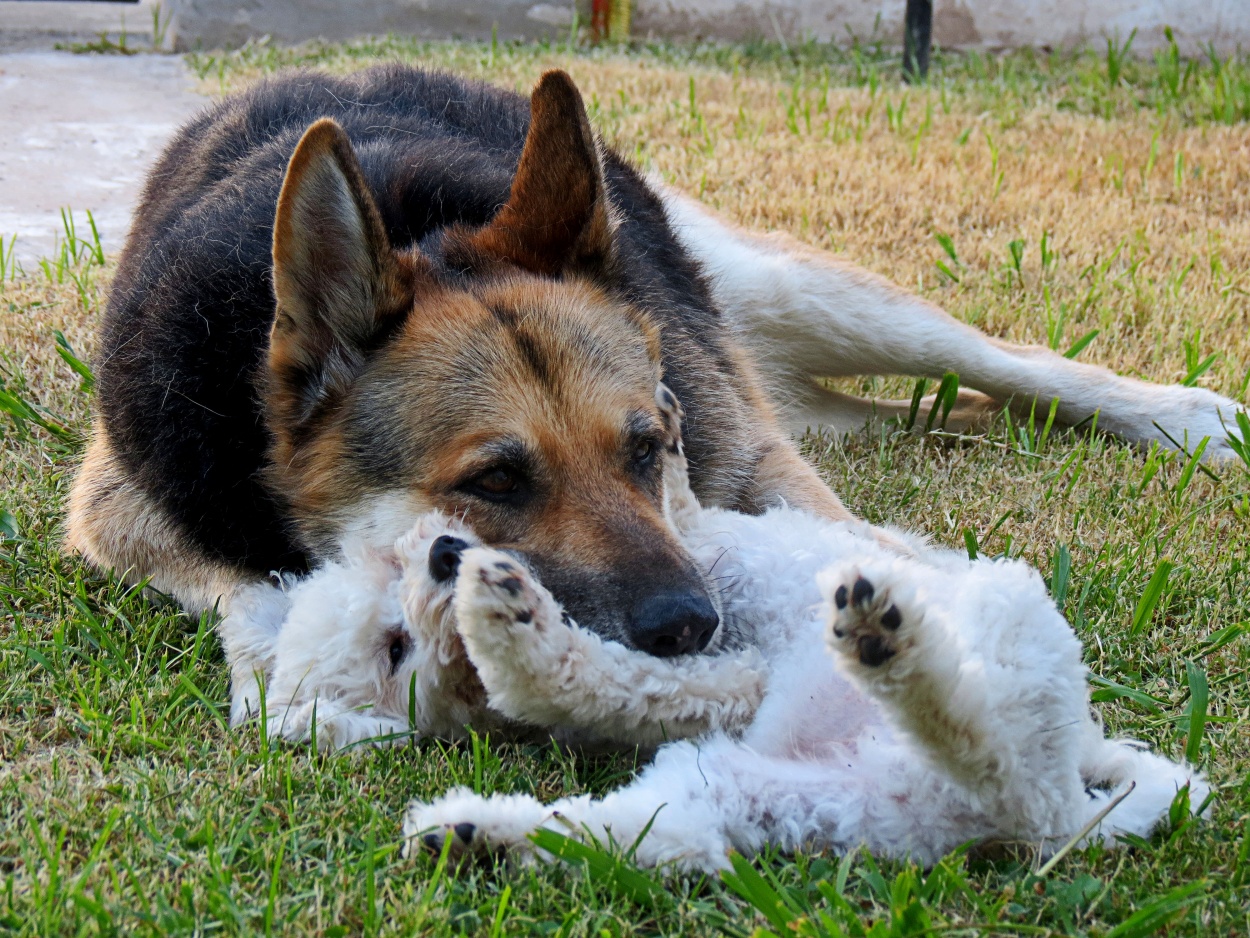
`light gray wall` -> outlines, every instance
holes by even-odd
[[[171,34],[178,48],[234,46],[265,34],[282,43],[317,38],[335,40],[394,32],[430,38],[487,38],[496,24],[500,38],[566,35],[574,6],[570,0],[242,0],[171,0],[173,15]],[[1124,38],[1136,27],[1135,49],[1143,52],[1162,43],[1164,27],[1170,25],[1186,51],[1197,51],[1212,43],[1222,54],[1250,46],[1250,0],[934,0],[934,40],[943,47],[990,48],[1025,46],[1069,47],[1117,35]],[[737,39],[767,37],[848,40],[851,35],[896,44],[901,36],[905,0],[635,0],[633,34],[644,37]]]
[[[934,40],[939,46],[960,48],[1071,47],[1117,35],[1123,40],[1136,27],[1135,47],[1144,51],[1165,43],[1164,28],[1171,25],[1179,42],[1189,50],[1205,49],[1209,42],[1225,53],[1250,46],[1250,0],[934,0]],[[793,37],[812,36],[822,40],[879,37],[901,44],[905,0],[636,0],[635,32],[686,37],[698,35],[737,39],[752,35]]]

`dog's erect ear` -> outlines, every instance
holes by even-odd
[[[540,274],[557,275],[573,267],[601,265],[611,254],[612,224],[601,162],[580,93],[568,74],[558,69],[545,72],[532,93],[530,126],[508,200],[492,221],[471,236],[470,241],[477,250],[503,259]]]
[[[268,356],[271,373],[279,384],[277,392],[286,398],[288,419],[306,417],[328,392],[351,381],[380,333],[390,328],[412,308],[413,265],[401,262],[393,249],[346,132],[331,119],[321,119],[308,128],[290,159],[277,207],[273,238],[273,281],[276,303]]]

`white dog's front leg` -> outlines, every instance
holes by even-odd
[[[841,396],[827,397],[811,386],[813,379],[871,374],[939,377],[948,372],[957,373],[963,386],[974,388],[1027,415],[1035,399],[1037,414],[1046,415],[1053,399],[1059,400],[1057,418],[1066,425],[1079,425],[1098,413],[1098,428],[1131,442],[1170,445],[1167,435],[1193,450],[1203,437],[1211,437],[1207,457],[1232,458],[1225,427],[1234,427],[1240,404],[1201,388],[1158,385],[1116,375],[1107,369],[1075,362],[1044,348],[1020,346],[994,339],[958,321],[934,305],[861,268],[781,235],[757,236],[727,224],[685,196],[660,186],[666,209],[677,236],[708,272],[716,302],[742,333],[784,395],[800,406],[796,422],[856,421],[842,430],[859,430],[873,405]],[[971,424],[988,409],[986,401],[966,396],[955,418],[962,424]],[[902,404],[881,401],[881,417],[897,416]]]
[[[568,620],[555,600],[512,556],[485,548],[465,551],[457,578],[455,605],[457,628],[487,693],[490,706],[509,718],[590,737],[596,741],[648,745],[701,733],[709,729],[742,727],[751,718],[762,699],[765,681],[759,656],[752,650],[723,655],[659,659],[602,639]]]

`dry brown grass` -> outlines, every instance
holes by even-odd
[[[1182,341],[1201,329],[1203,350],[1223,353],[1203,384],[1237,397],[1250,365],[1250,130],[1246,124],[1190,126],[1142,108],[1112,120],[1056,110],[1054,99],[1012,108],[1006,116],[984,111],[982,98],[886,84],[875,93],[866,88],[823,88],[816,74],[799,83],[763,68],[764,75],[694,66],[674,67],[652,58],[616,54],[500,56],[493,65],[475,47],[434,47],[423,61],[527,92],[545,68],[566,68],[578,82],[601,132],[616,148],[747,227],[788,232],[816,246],[831,249],[930,297],[956,315],[996,335],[1029,342],[1046,342],[1042,280],[1050,285],[1053,308],[1064,302],[1075,310],[1065,333],[1069,343],[1093,327],[1102,332],[1081,358],[1155,380],[1176,381],[1185,375]],[[934,262],[945,257],[933,233],[950,234],[966,268],[957,286],[938,274]],[[1025,241],[1023,286],[1005,287],[1010,240]],[[1042,277],[1039,244],[1045,231],[1059,261]],[[350,55],[324,64],[343,72],[369,63],[369,56]],[[238,67],[225,87],[238,87],[262,73],[258,68]],[[1102,277],[1087,270],[1110,258],[1119,251]],[[887,110],[905,103],[903,119],[892,123]],[[1183,159],[1182,185],[1174,183],[1178,153]],[[1178,287],[1175,282],[1191,261],[1194,267]],[[996,168],[987,135],[999,152]],[[789,111],[797,103],[794,133]],[[1097,299],[1084,304],[1092,286]]]

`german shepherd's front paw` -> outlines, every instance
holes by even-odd
[[[849,566],[822,579],[829,607],[826,640],[831,652],[854,672],[861,673],[884,670],[899,654],[911,646],[910,636],[921,616],[909,600],[911,590],[900,587],[886,565]]]

